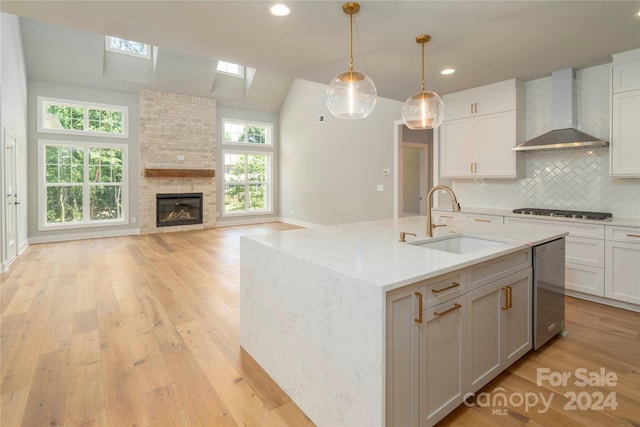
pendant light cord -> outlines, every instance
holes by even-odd
[[[422,47],[422,80],[421,89],[423,95],[425,92],[425,64],[424,66],[425,62],[425,43],[424,41],[421,43]]]
[[[352,38],[353,40],[353,12],[349,13],[350,19],[350,45],[349,66],[349,70],[351,76],[353,69],[353,46],[352,48],[353,43]]]

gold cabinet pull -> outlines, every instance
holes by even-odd
[[[502,288],[503,291],[505,291],[505,304],[501,309],[506,311],[512,308],[512,288],[511,286],[507,286]]]
[[[446,218],[451,219],[454,217],[446,215],[441,215],[438,217],[442,218]],[[639,235],[638,237],[640,237]]]
[[[475,106],[475,111],[476,115],[478,112],[478,107],[477,109],[478,105],[478,104],[476,101]]]
[[[473,112],[474,104],[472,104],[474,103],[470,104],[470,114],[473,114],[474,110]]]
[[[413,320],[417,323],[422,323],[423,321],[423,311],[422,294],[419,292],[415,292],[415,296],[417,297],[419,306],[419,308],[418,306],[419,314],[418,318],[416,318]]]
[[[477,173],[477,163],[474,163],[474,172]]]
[[[434,312],[434,316],[438,317],[443,316],[449,313],[459,309],[463,306],[459,305],[461,304],[455,303],[454,306],[442,312]]]
[[[634,234],[628,233],[627,236],[629,237],[633,237],[640,238],[640,235],[636,234]]]
[[[489,223],[491,222],[491,220],[483,219],[474,218],[474,221],[478,222],[482,222]]]
[[[452,284],[451,285],[441,289],[431,289],[431,291],[435,294],[436,294],[452,289],[460,286],[460,283],[456,282],[452,282]]]
[[[470,172],[473,173],[473,163],[470,163]]]

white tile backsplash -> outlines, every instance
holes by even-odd
[[[526,152],[525,173],[523,178],[511,180],[453,180],[453,188],[462,206],[509,209],[526,207],[568,209],[610,212],[616,217],[640,218],[640,179],[622,179],[609,177],[609,148],[591,149],[574,149]],[[577,102],[577,129],[599,138],[609,140],[609,87],[610,63],[577,71],[576,76]],[[525,131],[527,140],[551,130],[551,76],[525,83],[526,118]]]

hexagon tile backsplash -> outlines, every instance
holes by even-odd
[[[527,207],[610,212],[616,217],[640,218],[640,179],[622,179],[609,177],[609,148],[559,150],[526,152],[524,178],[509,180],[453,180],[452,184],[461,206],[506,209]],[[578,129],[595,136],[608,140],[609,108],[609,64],[576,71]],[[549,130],[551,110],[550,77],[525,82],[526,104],[526,139],[532,138]]]

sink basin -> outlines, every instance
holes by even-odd
[[[454,234],[445,236],[433,238],[428,240],[410,243],[412,245],[425,248],[458,254],[463,254],[497,246],[503,245],[510,242],[509,240],[502,240],[490,237],[470,235],[460,234]]]

